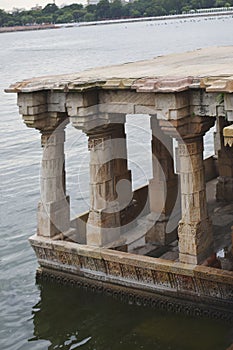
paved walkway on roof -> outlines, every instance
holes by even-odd
[[[102,67],[90,69],[84,71],[66,75],[60,75],[31,78],[25,80],[11,85],[6,91],[9,92],[27,92],[45,90],[56,90],[75,89],[86,83],[91,83],[99,82],[99,86],[104,85],[108,80],[119,79],[124,79],[129,81],[124,84],[124,88],[131,88],[137,79],[146,78],[169,78],[174,77],[185,78],[189,77],[196,78],[199,82],[199,79],[207,77],[232,77],[231,81],[233,81],[233,46],[225,46],[221,47],[211,47],[183,53],[155,57],[154,59],[135,62],[126,63],[118,65]],[[115,88],[121,88],[116,82]],[[74,67],[74,71],[78,71],[78,67]],[[231,85],[230,91],[233,88]]]
[[[87,70],[82,73],[79,77],[99,77],[110,78],[114,77],[123,78],[161,77],[174,76],[184,77],[189,76],[199,77],[214,76],[233,75],[233,46],[227,46],[223,47],[211,47],[188,52],[155,57],[153,60],[146,60],[118,65]]]

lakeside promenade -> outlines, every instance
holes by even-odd
[[[126,23],[154,21],[162,21],[182,19],[192,19],[204,17],[216,17],[220,16],[222,17],[229,16],[233,16],[233,11],[218,11],[214,12],[209,12],[182,14],[173,15],[157,16],[148,17],[132,18],[123,19],[111,20],[98,21],[88,22],[83,22],[78,24],[78,26],[83,26],[102,25],[111,24],[122,23]]]
[[[130,18],[122,19],[106,20],[86,22],[65,23],[53,24],[46,24],[30,25],[20,26],[4,27],[0,27],[0,33],[14,32],[19,31],[45,30],[46,29],[55,29],[67,27],[81,27],[85,26],[104,25],[123,23],[145,22],[152,21],[166,21],[182,19],[191,19],[207,17],[219,17],[219,16],[223,17],[227,16],[229,17],[233,16],[233,10],[224,11],[220,11],[216,10],[216,12],[203,12],[184,14],[173,15],[159,16],[148,17]]]

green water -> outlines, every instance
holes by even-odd
[[[224,350],[233,342],[233,331],[232,326],[223,322],[206,319],[191,318],[182,314],[176,315],[150,308],[140,306],[130,305],[102,294],[96,294],[80,288],[61,286],[53,282],[44,282],[39,285],[41,292],[41,301],[33,309],[34,337],[29,341],[33,345],[34,341],[42,340],[47,341],[48,349],[75,349],[81,347],[90,350],[133,350],[140,349],[149,350],[153,349],[160,350]]]

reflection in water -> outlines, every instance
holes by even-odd
[[[56,349],[72,350],[81,347],[87,350],[135,350],[139,349],[152,350],[224,350],[233,342],[232,326],[218,321],[192,318],[181,315],[175,315],[153,309],[140,306],[130,305],[100,294],[95,294],[85,290],[74,287],[61,286],[53,282],[41,282],[39,286],[41,293],[41,300],[33,307],[34,325],[34,337],[28,340],[34,350],[35,341],[42,340],[47,341],[49,350]]]

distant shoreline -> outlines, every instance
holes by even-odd
[[[11,32],[26,31],[42,30],[49,29],[55,29],[59,28],[59,26],[54,24],[37,24],[39,25],[34,25],[20,26],[4,27],[0,27],[0,33],[7,33]]]
[[[81,27],[85,26],[102,25],[121,23],[146,22],[149,21],[174,20],[172,19],[188,19],[204,17],[212,17],[223,16],[221,17],[229,16],[233,16],[233,11],[218,11],[214,12],[194,13],[184,14],[174,15],[170,15],[151,17],[130,18],[126,19],[112,20],[97,21],[89,22],[81,22],[75,25]]]
[[[108,20],[88,22],[70,23],[62,24],[64,23],[54,24],[42,24],[34,25],[20,26],[4,27],[0,27],[0,33],[5,33],[23,31],[32,31],[39,30],[52,29],[76,27],[103,25],[115,24],[126,23],[145,22],[152,21],[160,21],[178,19],[190,19],[204,17],[215,17],[219,16],[223,17],[228,16],[233,16],[233,11],[217,11],[215,12],[193,13],[186,14],[172,15],[150,17],[130,18],[124,19],[120,19]]]

